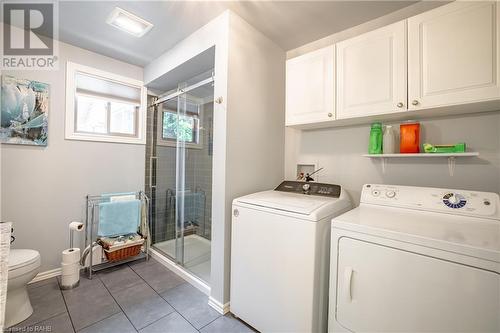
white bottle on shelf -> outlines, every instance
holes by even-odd
[[[384,130],[383,139],[383,154],[392,154],[397,152],[396,141],[396,136],[392,125],[386,125]]]

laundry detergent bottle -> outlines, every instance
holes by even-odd
[[[382,154],[382,145],[383,137],[382,124],[377,122],[371,125],[370,135],[369,142],[369,154]]]
[[[400,153],[420,153],[420,123],[410,121],[400,125]]]

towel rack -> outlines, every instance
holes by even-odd
[[[182,223],[186,226],[186,222],[197,222],[198,227],[202,229],[202,234],[205,238],[206,233],[207,213],[207,201],[206,192],[201,187],[197,186],[194,192],[190,190],[184,192],[183,195],[185,199],[185,206],[195,206],[189,209],[189,214]],[[175,226],[175,218],[176,200],[177,196],[175,190],[168,188],[166,196],[165,209],[166,213],[165,218],[165,225]]]
[[[149,251],[151,239],[150,235],[151,223],[151,210],[149,197],[142,191],[137,192],[115,193],[111,193],[100,195],[87,195],[86,200],[86,215],[85,250],[82,256],[81,262],[84,267],[85,265],[86,257],[89,256],[89,263],[86,269],[89,279],[92,279],[92,275],[97,271],[129,262],[144,259],[149,260]],[[142,220],[141,223],[141,232],[145,240],[141,254],[121,260],[112,262],[107,261],[102,257],[103,262],[96,264],[93,263],[93,252],[95,247],[101,247],[97,243],[97,232],[99,224],[99,205],[105,202],[109,202],[111,197],[119,197],[122,196],[134,196],[136,199],[141,201],[141,221],[142,219],[142,210],[146,209],[146,219],[145,224],[147,230],[142,230]]]

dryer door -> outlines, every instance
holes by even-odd
[[[498,332],[500,328],[499,320],[500,306],[500,275],[495,273],[451,262],[367,242],[343,237],[339,242],[337,277],[336,319],[344,327],[354,332],[371,331],[423,331]]]

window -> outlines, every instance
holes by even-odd
[[[66,139],[128,143],[145,143],[146,90],[140,81],[134,80],[73,63],[67,62],[67,90],[66,113]]]
[[[113,101],[105,98],[95,96],[80,94],[76,92],[76,120],[75,124],[77,133],[85,133],[102,134],[123,136],[125,135],[136,136],[136,119],[140,107],[137,103]]]
[[[198,143],[198,138],[197,138],[199,126],[199,120],[193,116],[179,116],[179,119],[177,121],[177,114],[169,112],[163,112],[163,124],[162,133],[163,139],[168,140],[177,140],[184,141],[187,143]]]
[[[159,128],[162,128],[159,132],[158,143],[162,145],[172,146],[176,146],[178,140],[185,142],[188,148],[202,148],[202,144],[200,134],[200,115],[202,106],[194,101],[188,100],[186,104],[186,110],[185,114],[178,115],[177,110],[177,98],[164,103],[159,122]]]

